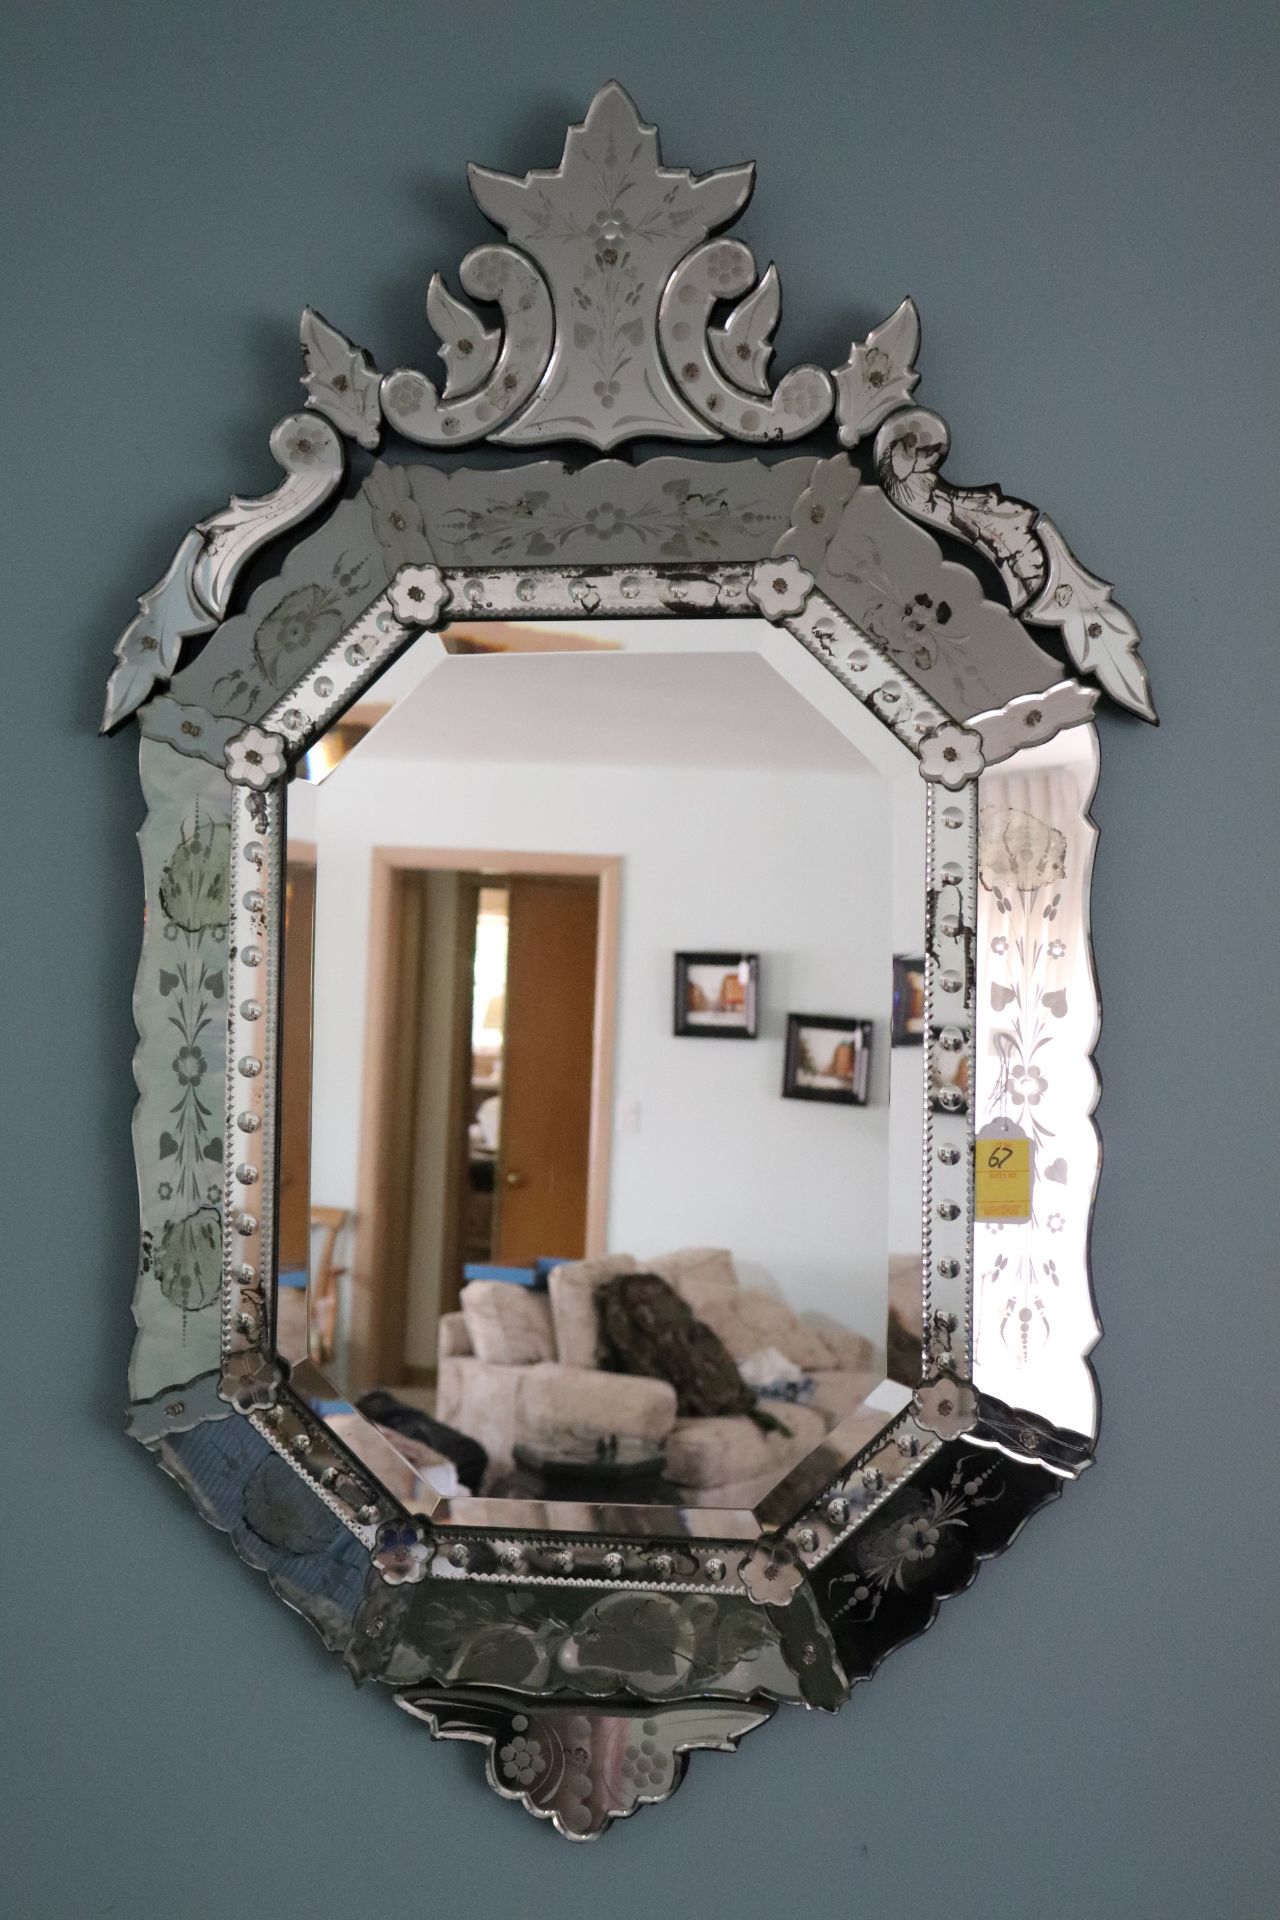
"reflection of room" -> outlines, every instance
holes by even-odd
[[[429,1389],[448,1390],[447,1418],[479,1425],[494,1462],[510,1467],[512,1442],[525,1430],[594,1432],[649,1389],[595,1368],[558,1325],[546,1286],[459,1289],[437,1254],[444,1203],[427,1052],[413,1094],[416,1185],[401,1372],[360,1355],[360,1288],[378,1281],[361,1263],[361,1112],[348,1091],[364,1080],[370,957],[367,930],[377,864],[402,848],[473,849],[476,863],[428,876],[427,924],[472,912],[464,1133],[468,1200],[456,1255],[461,1269],[489,1262],[503,1193],[509,886],[501,855],[616,858],[621,872],[615,991],[601,1044],[612,1083],[594,1153],[608,1163],[602,1212],[581,1247],[537,1246],[537,1255],[626,1256],[647,1271],[678,1249],[716,1248],[741,1297],[733,1308],[686,1287],[741,1368],[819,1398],[790,1422],[811,1440],[882,1377],[889,1252],[919,1248],[919,1151],[900,1156],[898,1188],[889,1186],[891,1140],[920,1129],[920,1053],[889,1050],[893,952],[921,946],[922,783],[884,777],[898,746],[834,688],[868,738],[852,741],[741,639],[746,622],[700,622],[698,652],[673,652],[676,623],[636,623],[606,652],[490,659],[455,654],[442,660],[323,785],[309,790],[319,854],[313,1198],[341,1201],[357,1216],[346,1303],[348,1387],[384,1386],[442,1410]],[[728,1048],[671,1032],[672,965],[675,953],[719,950],[731,942],[761,955],[760,1037]],[[870,1020],[874,1036],[865,1109],[782,1099],[787,1013],[797,1007]],[[764,1481],[781,1443],[712,1465],[682,1456],[712,1491]],[[578,1360],[577,1402],[534,1405],[568,1351]],[[794,671],[827,677],[795,649]],[[445,1000],[454,990],[437,964],[432,977]],[[490,1337],[471,1324],[484,1305]]]

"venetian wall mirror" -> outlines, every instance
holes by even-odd
[[[472,167],[474,200],[501,232],[426,292],[445,376],[388,371],[312,310],[302,317],[305,402],[271,433],[280,487],[230,504],[188,532],[117,645],[103,728],[139,725],[147,920],[136,990],[140,1251],[130,1430],[360,1680],[380,1686],[438,1737],[481,1742],[492,1787],[580,1839],[674,1790],[694,1749],[729,1749],[783,1706],[834,1709],[1091,1460],[1098,1420],[1087,1243],[1098,1156],[1088,901],[1099,696],[1155,720],[1134,623],[1035,506],[946,478],[947,426],[914,402],[921,325],[909,299],[831,371],[770,372],[780,284],[727,229],[752,190],[749,165],[699,175],[661,165],[655,132],[613,83],[569,131],[560,163],[521,178]]]

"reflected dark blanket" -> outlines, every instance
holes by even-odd
[[[418,1408],[399,1400],[387,1390],[373,1390],[362,1397],[358,1403],[359,1411],[375,1423],[429,1447],[453,1464],[462,1483],[473,1494],[478,1493],[488,1464],[488,1457],[484,1448],[469,1436],[435,1419]]]
[[[623,1272],[598,1287],[595,1294],[600,1336],[600,1365],[603,1370],[667,1380],[676,1390],[679,1417],[745,1416],[763,1431],[791,1432],[784,1423],[760,1407],[725,1345],[660,1275]]]

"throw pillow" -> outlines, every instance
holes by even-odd
[[[556,1358],[551,1309],[546,1296],[520,1285],[500,1280],[473,1280],[461,1289],[461,1308],[472,1350],[477,1359],[494,1364],[512,1366],[526,1365]]]
[[[737,1289],[732,1293],[714,1290],[702,1291],[695,1307],[699,1318],[717,1334],[737,1363],[763,1347],[775,1347],[802,1370],[831,1369],[836,1359],[820,1335],[778,1298],[754,1289]]]
[[[596,1259],[567,1263],[552,1270],[548,1284],[556,1351],[553,1356],[566,1366],[592,1368],[598,1366],[599,1332],[595,1300],[596,1288],[619,1273],[635,1271],[635,1261],[629,1254],[615,1254]]]
[[[744,1415],[763,1431],[789,1431],[784,1424],[759,1407],[726,1347],[662,1278],[649,1272],[617,1275],[599,1289],[596,1298],[599,1315],[601,1363],[605,1370],[667,1380],[675,1389],[679,1416],[685,1418]]]
[[[646,1261],[646,1270],[657,1274],[668,1282],[697,1311],[695,1293],[702,1294],[710,1290],[723,1292],[736,1289],[738,1281],[731,1255],[726,1249],[696,1247],[683,1249]]]

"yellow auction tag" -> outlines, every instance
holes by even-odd
[[[1031,1218],[1032,1144],[1027,1137],[1013,1130],[1009,1123],[995,1123],[1003,1130],[986,1132],[975,1140],[975,1218],[980,1221],[1027,1221]]]

